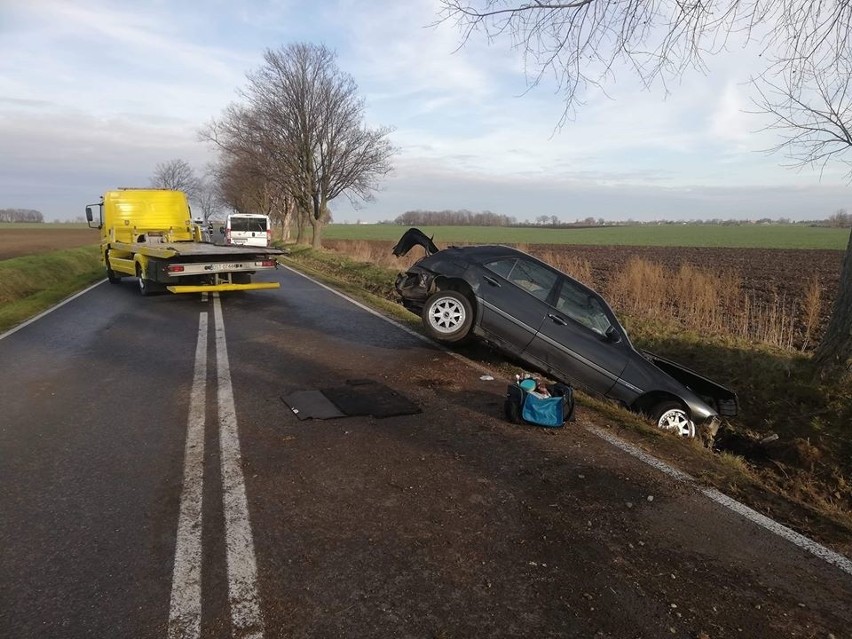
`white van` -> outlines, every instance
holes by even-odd
[[[267,247],[271,244],[272,236],[272,227],[269,216],[258,214],[232,214],[227,217],[225,224],[220,230],[224,235],[225,244]]]

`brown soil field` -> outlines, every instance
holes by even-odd
[[[637,257],[659,264],[669,270],[678,270],[683,263],[714,272],[735,272],[741,279],[744,287],[762,298],[785,297],[789,299],[797,299],[803,296],[812,275],[817,278],[827,298],[833,300],[836,295],[844,252],[835,250],[712,248],[656,247],[612,247],[549,245],[530,248],[566,252],[575,257],[588,259],[591,264],[596,288],[605,288],[613,272],[623,269],[630,258]]]
[[[96,230],[85,228],[64,228],[60,225],[45,225],[45,229],[0,227],[0,260],[48,252],[98,244],[99,236]]]

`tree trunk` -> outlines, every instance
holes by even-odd
[[[313,230],[312,247],[314,249],[318,249],[322,248],[321,235],[323,223],[321,219],[317,219],[312,215],[310,219],[311,225]]]
[[[813,363],[818,374],[823,375],[839,369],[848,372],[852,371],[852,231],[851,231],[841,271],[838,294],[834,304],[828,327],[822,340],[813,357]]]
[[[297,232],[296,243],[300,245],[305,243],[304,240],[307,214],[298,205],[293,215],[296,215]]]
[[[322,228],[324,221],[323,217],[324,209],[324,199],[319,192],[314,192],[312,198],[312,210],[310,216],[310,221],[313,231],[312,244],[312,248],[316,250],[322,248],[321,239]]]
[[[282,242],[289,242],[291,235],[291,231],[293,212],[292,210],[289,210],[285,216],[281,228],[281,238]]]

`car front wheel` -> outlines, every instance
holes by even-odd
[[[466,296],[459,292],[452,290],[444,290],[435,293],[429,297],[423,308],[422,320],[427,333],[432,338],[438,341],[448,343],[455,343],[464,340],[470,333],[473,320],[473,311],[471,303]]]
[[[657,406],[653,414],[653,418],[657,427],[663,430],[673,432],[681,436],[693,438],[696,432],[694,424],[688,414],[680,404],[676,402],[663,402]]]

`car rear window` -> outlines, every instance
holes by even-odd
[[[232,231],[241,232],[266,232],[267,228],[267,223],[266,218],[230,218],[230,226]]]
[[[557,274],[533,262],[517,258],[504,258],[483,265],[488,269],[510,281],[542,301],[546,301],[557,279]]]

